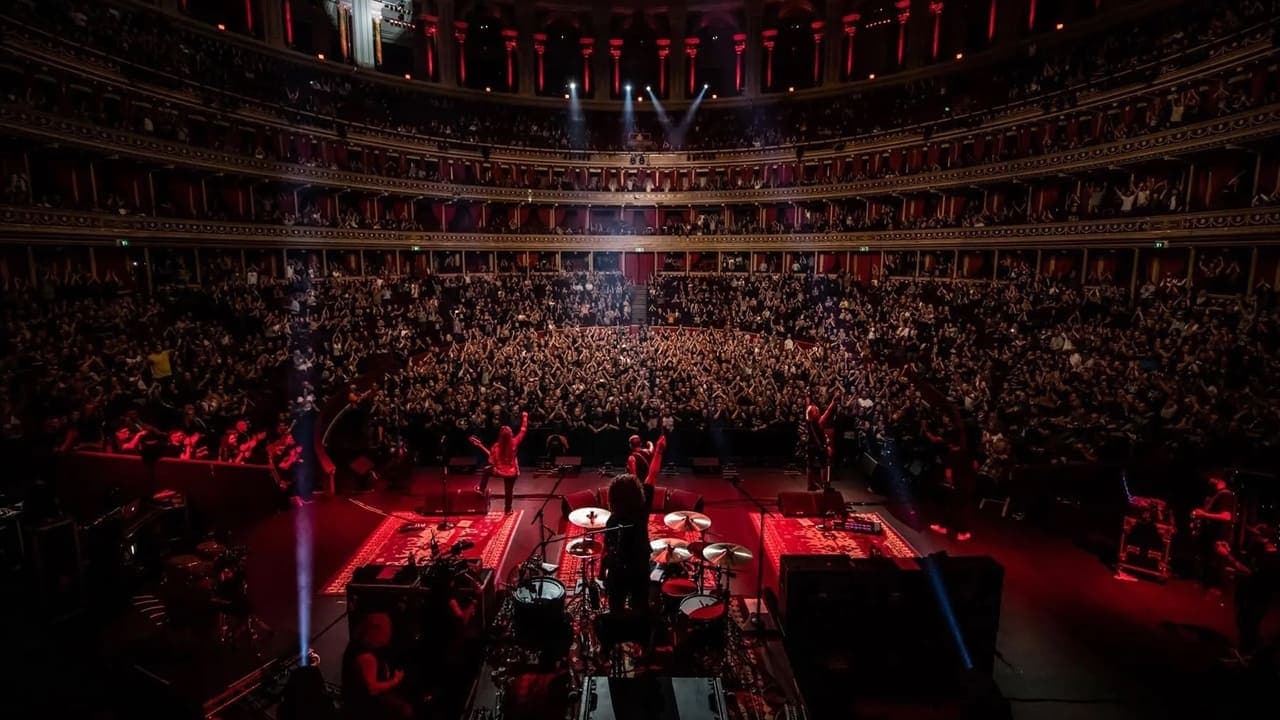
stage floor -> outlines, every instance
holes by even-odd
[[[1214,670],[1233,636],[1230,611],[1189,582],[1177,580],[1164,584],[1117,581],[1103,558],[1067,538],[993,513],[978,518],[973,541],[962,543],[910,528],[897,518],[908,516],[901,508],[889,508],[850,471],[838,473],[835,485],[850,500],[884,517],[907,543],[923,554],[945,549],[952,554],[992,555],[1006,572],[995,680],[1006,697],[1012,698],[1015,718],[1122,718],[1196,715],[1201,718],[1222,716],[1222,673]],[[298,629],[294,527],[308,525],[314,534],[311,632],[326,675],[336,682],[340,656],[347,640],[344,598],[319,595],[322,585],[336,574],[385,518],[338,496],[268,518],[248,533],[250,594],[258,614],[273,627]],[[741,490],[771,506],[779,491],[804,490],[804,478],[778,470],[742,469],[738,488],[718,476],[681,473],[661,479],[660,484],[700,493],[713,523],[711,540],[741,543],[755,551],[759,532],[752,524],[755,505]],[[539,533],[534,516],[556,479],[526,472],[517,485],[515,507],[523,513],[497,577],[502,579],[538,545]],[[376,492],[359,496],[361,502],[388,512],[413,510],[427,491],[440,487],[439,470],[418,471],[407,495]],[[585,469],[579,477],[566,477],[556,493],[564,494],[608,484],[595,469]],[[731,581],[735,595],[755,596],[756,567],[746,567]],[[546,504],[546,522],[555,529],[562,526],[560,501],[556,499]],[[449,487],[462,490],[473,486],[475,477],[453,476]],[[559,547],[552,546],[547,558],[559,557]]]

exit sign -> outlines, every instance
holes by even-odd
[[[1155,241],[1153,246],[1157,249],[1163,249],[1167,247],[1167,243],[1164,241]]]

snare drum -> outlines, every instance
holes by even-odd
[[[541,647],[546,639],[548,633],[561,624],[565,610],[565,587],[559,580],[549,577],[535,577],[519,586],[513,593],[513,608],[512,623],[518,643]]]
[[[697,585],[692,581],[681,577],[664,581],[661,586],[664,613],[673,613],[678,611],[683,600],[697,593]]]

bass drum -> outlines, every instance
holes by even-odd
[[[565,586],[557,579],[549,577],[536,577],[528,580],[513,592],[512,626],[516,642],[528,648],[550,652],[558,652],[558,637],[568,626],[565,610],[566,594]]]

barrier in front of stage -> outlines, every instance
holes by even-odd
[[[96,517],[122,500],[151,496],[161,490],[171,490],[184,494],[190,510],[216,527],[226,529],[246,526],[271,514],[281,507],[283,493],[271,468],[263,465],[236,464],[210,461],[165,459],[145,462],[140,456],[85,452],[59,454],[56,459],[55,490],[63,509],[75,517],[83,519]]]

